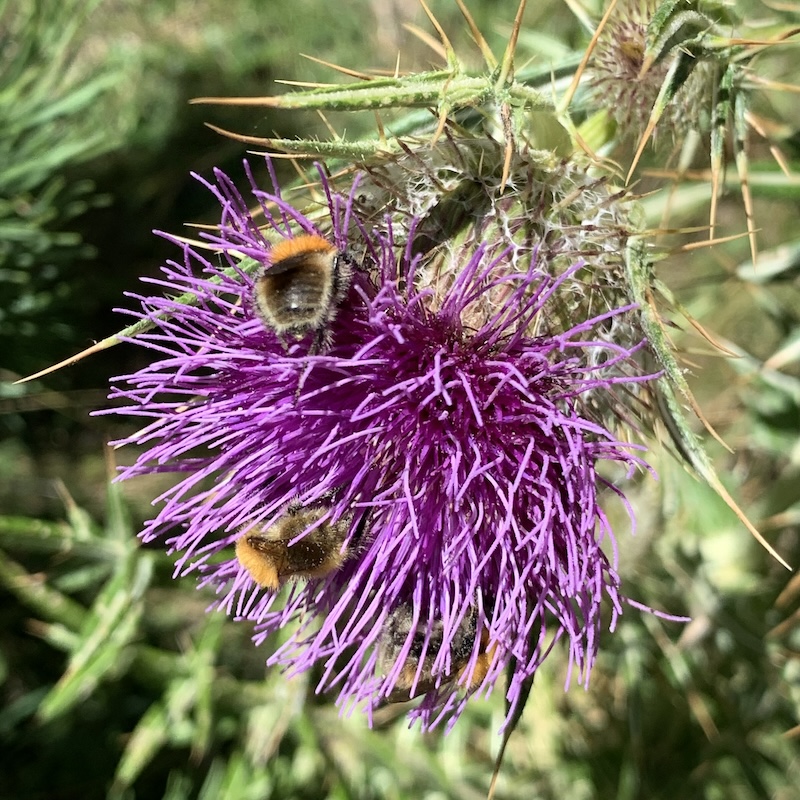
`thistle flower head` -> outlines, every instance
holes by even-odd
[[[151,420],[127,441],[145,450],[123,477],[166,471],[183,474],[143,532],[144,539],[165,538],[182,575],[196,571],[219,594],[218,607],[258,624],[257,641],[294,620],[296,633],[268,659],[297,673],[322,664],[319,690],[338,689],[340,703],[376,707],[387,700],[424,695],[413,713],[427,726],[458,715],[471,692],[487,693],[511,663],[507,696],[513,709],[527,680],[560,639],[567,643],[570,666],[585,683],[595,657],[603,605],[609,605],[612,628],[623,606],[611,528],[598,500],[603,487],[621,494],[597,473],[602,462],[616,462],[626,473],[644,465],[631,445],[618,441],[592,412],[594,395],[646,379],[636,367],[633,346],[599,340],[594,334],[605,322],[630,312],[627,306],[607,310],[560,330],[541,325],[564,287],[591,275],[591,265],[579,260],[556,274],[535,247],[500,237],[451,249],[445,280],[430,282],[427,255],[414,250],[419,219],[404,222],[402,238],[391,214],[368,225],[353,211],[358,185],[343,199],[322,179],[327,198],[326,218],[314,223],[273,192],[252,189],[267,224],[260,229],[230,180],[218,172],[216,184],[207,184],[223,206],[222,224],[210,241],[223,255],[223,266],[184,243],[182,261],[167,264],[157,289],[196,295],[193,305],[165,296],[142,296],[143,314],[156,328],[134,340],[158,354],[159,361],[118,380],[112,396],[127,403],[114,411]],[[356,257],[352,284],[331,324],[330,349],[315,354],[306,340],[283,343],[265,327],[253,308],[253,278],[246,259],[269,265],[272,242],[299,233],[325,236]],[[245,537],[249,549],[301,546],[324,551],[331,530],[337,555],[330,570],[309,571],[277,592],[260,587],[233,548]],[[306,527],[297,524],[298,509],[311,509]]]

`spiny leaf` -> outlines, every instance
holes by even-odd
[[[226,137],[249,144],[259,145],[274,151],[289,153],[297,157],[318,158],[334,158],[360,161],[375,156],[386,148],[382,143],[374,140],[348,141],[339,139],[332,141],[326,141],[314,139],[290,139],[250,136],[230,131],[210,123],[205,123],[208,128]]]
[[[701,477],[715,490],[764,548],[787,569],[792,569],[752,524],[721,482],[701,442],[688,425],[682,408],[675,393],[676,388],[690,403],[694,403],[691,393],[658,321],[647,292],[649,282],[650,263],[647,257],[646,243],[637,237],[630,240],[625,259],[627,277],[634,301],[639,305],[641,323],[651,349],[665,374],[655,382],[663,419],[678,448]]]
[[[0,583],[26,606],[44,619],[61,623],[75,631],[84,623],[86,612],[81,605],[64,594],[52,588],[38,577],[32,576],[19,564],[0,551]]]
[[[283,95],[245,98],[203,97],[192,99],[191,103],[246,106],[263,106],[285,109],[317,109],[351,111],[398,107],[437,106],[444,96],[454,105],[474,105],[491,93],[491,83],[488,77],[482,76],[474,77],[448,70],[423,73],[401,78],[381,78],[353,84],[343,84],[317,90],[287,93]]]
[[[79,632],[79,644],[72,654],[66,671],[44,700],[39,711],[40,720],[47,721],[63,714],[90,695],[101,681],[111,674],[117,674],[126,667],[133,655],[127,648],[136,636],[143,609],[143,595],[152,575],[153,559],[151,554],[139,552],[134,539],[129,552],[97,597]]]
[[[150,318],[143,318],[71,357],[15,382],[17,384],[28,382],[43,377],[64,367],[72,365],[92,354],[103,351],[154,328],[158,319],[165,319],[169,315],[165,313],[159,313]],[[249,274],[255,271],[260,265],[253,259],[243,257],[239,264],[239,270]],[[174,298],[174,302],[178,304],[193,305],[198,301],[195,294],[191,292],[186,292]],[[209,276],[206,282],[220,284],[222,279],[217,276]],[[227,276],[234,276],[238,273],[230,268],[221,271]]]

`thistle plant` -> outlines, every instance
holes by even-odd
[[[320,199],[304,213],[284,198],[268,159],[269,186],[264,190],[246,162],[252,201],[221,171],[208,186],[223,209],[218,231],[201,235],[202,247],[222,257],[221,265],[199,247],[174,239],[184,257],[165,266],[160,295],[144,295],[135,341],[160,355],[149,367],[116,380],[114,412],[152,420],[122,443],[145,448],[124,478],[166,470],[183,474],[143,533],[144,541],[163,540],[177,556],[176,570],[214,588],[228,614],[257,622],[257,642],[298,619],[296,634],[268,659],[295,674],[322,665],[318,690],[337,689],[339,705],[377,709],[389,698],[424,696],[410,712],[428,726],[457,717],[469,696],[488,692],[506,672],[507,726],[517,715],[540,663],[562,638],[580,682],[588,681],[607,603],[612,630],[628,599],[617,575],[616,542],[600,499],[603,487],[625,499],[618,482],[648,468],[640,453],[663,413],[683,455],[723,492],[675,397],[688,390],[650,301],[652,258],[631,191],[580,151],[565,157],[534,148],[524,127],[527,113],[548,109],[571,129],[567,112],[548,103],[543,92],[514,78],[512,63],[517,28],[504,58],[487,77],[469,76],[451,55],[449,72],[302,92],[257,102],[285,107],[366,108],[439,104],[430,140],[419,131],[385,142],[291,144],[292,151],[358,159],[331,178],[317,165]],[[306,335],[285,340],[257,313],[255,284],[285,267],[271,255],[282,240],[325,240],[349,262],[350,287],[336,300],[322,353]],[[233,545],[245,540],[255,561],[278,548],[290,564],[294,547],[319,548],[325,525],[338,527],[334,569],[281,567],[265,584]],[[644,61],[652,19],[675,37],[687,27],[695,34],[702,12],[660,8],[657,16],[638,17],[626,46]],[[631,74],[595,79],[595,86],[622,84],[645,132],[643,109],[658,102],[650,79],[630,89]],[[275,528],[293,509],[321,509],[276,545]],[[686,118],[685,77],[671,114]],[[409,619],[397,642],[390,641],[397,615]],[[602,475],[604,461],[623,467],[612,481]],[[672,66],[652,76],[667,83],[676,81]],[[602,42],[595,72],[609,70]],[[707,74],[693,69],[695,97]]]
[[[710,486],[775,557],[782,560],[728,494],[686,413],[697,409],[663,319],[684,310],[657,277],[656,265],[667,262],[634,187],[608,155],[633,138],[632,174],[654,133],[688,149],[703,126],[711,138],[712,219],[720,182],[723,141],[731,121],[741,176],[748,175],[742,142],[749,123],[744,66],[767,44],[722,32],[740,23],[706,3],[621,4],[598,25],[588,55],[589,77],[514,69],[525,4],[521,3],[507,49],[498,61],[460,2],[487,67],[482,74],[465,69],[434,17],[448,65],[443,70],[245,99],[202,98],[204,102],[340,111],[413,109],[380,134],[355,141],[234,137],[270,150],[244,161],[243,178],[215,170],[213,180],[197,177],[220,207],[220,224],[193,240],[162,233],[180,252],[136,298],[135,322],[92,351],[126,340],[153,353],[151,364],[113,380],[111,413],[143,419],[141,428],[115,445],[137,447],[137,459],[121,475],[177,474],[141,535],[145,543],[161,542],[175,559],[175,573],[213,591],[217,610],[255,625],[255,642],[264,645],[267,662],[291,675],[315,674],[317,692],[334,692],[339,709],[364,711],[369,721],[389,703],[405,701],[424,729],[455,724],[472,697],[503,691],[506,738],[518,722],[541,664],[560,647],[567,653],[566,681],[587,685],[602,641],[628,610],[685,622],[685,608],[650,609],[629,594],[619,574],[619,541],[607,505],[620,504],[635,525],[627,489],[653,477],[646,450],[665,429],[679,458]],[[310,326],[277,331],[259,306],[269,277],[310,271],[339,270],[322,280],[324,336]],[[277,150],[314,159],[306,198],[281,186],[273,159]],[[556,146],[531,122],[543,116],[560,130]],[[755,238],[748,190],[744,188],[748,233]],[[772,32],[776,43],[789,37],[789,28]]]

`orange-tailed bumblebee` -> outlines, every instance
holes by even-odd
[[[276,591],[287,581],[294,578],[314,579],[323,577],[340,568],[353,554],[364,520],[360,524],[350,543],[344,548],[352,522],[352,516],[343,517],[335,522],[328,520],[319,522],[330,509],[319,504],[308,508],[294,502],[288,506],[285,514],[264,531],[250,529],[236,541],[236,555],[239,562],[258,585]],[[316,523],[320,523],[294,543],[290,543]]]
[[[316,333],[310,351],[315,352],[326,349],[330,344],[330,324],[336,316],[339,303],[344,299],[351,282],[354,263],[351,257],[321,236],[305,234],[281,241],[272,248],[270,263],[262,267],[256,275],[253,295],[256,310],[264,324],[280,337],[301,338],[311,332]]]

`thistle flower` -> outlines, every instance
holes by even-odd
[[[616,570],[616,543],[598,497],[603,488],[624,496],[597,472],[603,462],[617,463],[627,474],[646,466],[633,446],[619,441],[593,416],[594,396],[645,380],[634,358],[639,347],[599,340],[592,332],[632,309],[625,305],[538,336],[535,321],[548,315],[561,288],[572,282],[592,282],[591,265],[579,260],[554,274],[551,263],[533,248],[502,237],[452,249],[445,282],[437,288],[426,276],[426,255],[415,252],[417,220],[405,221],[401,244],[391,214],[369,226],[354,210],[358,179],[346,198],[334,193],[321,172],[328,207],[316,223],[283,200],[273,174],[274,192],[260,191],[246,166],[265,224],[261,229],[229,178],[219,172],[210,188],[223,208],[219,233],[206,238],[223,254],[223,266],[182,242],[183,261],[168,263],[154,286],[180,297],[140,295],[144,316],[156,327],[133,341],[158,353],[160,360],[118,380],[110,397],[127,403],[113,412],[151,420],[139,432],[117,444],[134,444],[145,450],[122,477],[169,471],[184,474],[160,499],[161,509],[141,534],[147,542],[161,537],[178,557],[176,574],[200,573],[200,584],[216,589],[219,609],[257,623],[257,642],[295,620],[296,632],[268,661],[296,673],[322,664],[318,690],[337,689],[340,705],[364,705],[369,712],[387,700],[424,695],[412,713],[426,728],[459,715],[471,693],[488,694],[505,669],[510,718],[528,680],[559,640],[566,640],[571,671],[585,684],[596,655],[603,606],[608,605],[612,630],[625,602]],[[308,339],[286,344],[264,326],[253,306],[252,262],[269,265],[272,242],[302,234],[326,237],[357,264],[350,289],[331,324],[329,350],[315,353]],[[244,537],[280,542],[275,526],[298,509],[311,509],[304,532],[293,522],[285,546],[316,545],[325,526],[337,531],[335,569],[306,581],[290,581],[283,591],[264,590],[235,556],[234,545]],[[192,305],[181,301],[187,291],[197,298]]]

